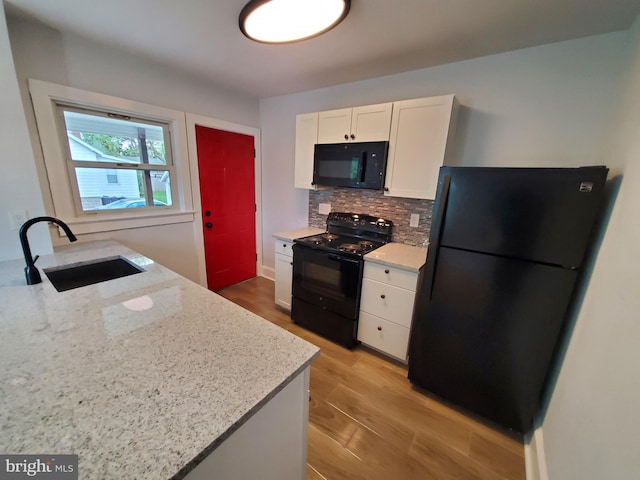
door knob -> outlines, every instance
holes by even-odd
[[[206,222],[205,227],[209,229],[211,229],[213,226],[214,225],[210,222]]]
[[[386,298],[385,294],[381,294],[380,297],[381,299],[385,299]]]
[[[350,136],[350,137],[353,141],[355,139],[355,135],[352,133]]]
[[[345,141],[346,140],[350,139],[349,138],[349,137],[346,133],[344,136]]]
[[[382,331],[382,327],[380,326],[378,326],[377,329],[378,331]]]

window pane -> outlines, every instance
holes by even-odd
[[[149,206],[163,207],[172,204],[171,199],[170,176],[169,171],[126,169],[116,169],[76,167],[75,172],[83,211],[107,210],[127,208],[141,208]],[[146,190],[146,185],[150,185],[154,205],[147,205],[145,194]],[[117,183],[112,182],[113,178],[117,178]]]
[[[172,205],[171,193],[170,176],[169,171],[148,171],[151,177],[152,194],[155,206]]]
[[[162,126],[147,124],[138,120],[127,120],[105,116],[85,114],[74,111],[63,110],[69,148],[72,160],[78,161],[106,162],[140,164],[167,165],[167,161],[165,153],[164,130]]]

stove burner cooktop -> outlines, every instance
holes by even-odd
[[[387,243],[390,239],[392,222],[380,218],[367,215],[340,213],[330,213],[327,222],[328,231],[322,234],[296,239],[295,242],[300,244],[330,252],[350,255],[361,256]]]
[[[370,251],[383,245],[386,242],[376,242],[365,240],[360,240],[357,238],[346,236],[341,236],[329,234],[322,234],[298,239],[295,242],[301,244],[319,248],[328,251],[353,253],[362,255]]]

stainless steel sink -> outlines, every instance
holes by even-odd
[[[115,256],[49,268],[42,269],[58,292],[66,291],[77,288],[144,272],[145,270],[121,256]]]

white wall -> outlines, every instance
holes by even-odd
[[[455,146],[457,160],[453,164],[475,166],[571,166],[605,164],[611,159],[602,147],[616,110],[610,96],[619,88],[627,47],[627,34],[615,33],[510,52],[457,63],[292,95],[263,99],[260,103],[260,122],[262,127],[263,149],[264,265],[273,268],[275,260],[272,233],[306,224],[308,196],[307,191],[293,189],[295,114],[352,106],[451,93],[456,94],[462,106]]]
[[[640,427],[640,375],[637,370],[640,363],[640,110],[640,19],[637,19],[629,37],[632,55],[625,76],[625,86],[614,99],[619,111],[611,141],[608,161],[614,173],[622,175],[620,188],[577,320],[541,429],[549,479],[554,480],[626,480],[640,477],[640,444],[638,438]]]
[[[45,213],[42,197],[37,183],[33,152],[29,142],[29,135],[17,83],[4,12],[4,5],[0,1],[0,106],[0,144],[2,145],[0,187],[0,260],[20,258],[22,254],[17,230],[12,230],[9,215],[12,211],[26,212],[31,217],[39,216]],[[31,227],[28,235],[33,254],[49,254],[53,249],[46,224],[38,224]]]
[[[44,25],[20,18],[9,16],[8,21],[9,32],[22,99],[27,108],[26,115],[36,158],[35,166],[39,171],[39,180],[44,196],[45,208],[53,213],[33,114],[27,90],[27,78],[31,78],[121,97],[158,106],[167,107],[256,128],[259,123],[259,104],[257,99],[232,92],[126,52],[98,44],[75,35],[61,33]],[[194,223],[190,222],[165,226],[125,230],[81,236],[80,241],[108,238],[115,239],[139,251],[194,281],[199,280]],[[37,189],[38,182],[32,165],[30,173],[18,184],[18,188]],[[53,237],[53,245],[62,244],[67,240]]]

